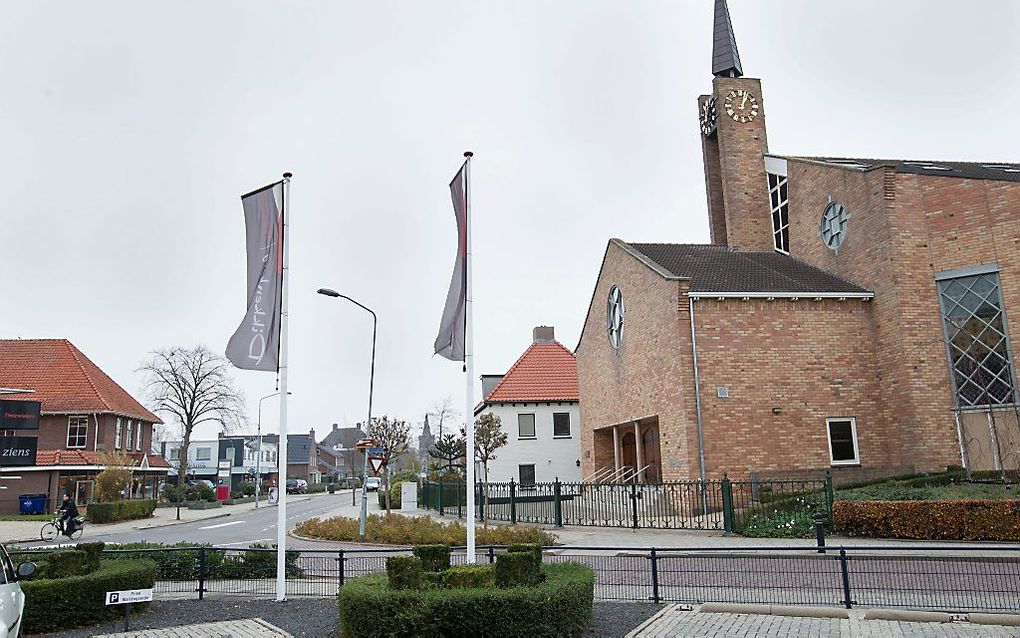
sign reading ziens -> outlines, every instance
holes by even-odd
[[[37,401],[0,400],[0,430],[39,430],[39,425],[41,403]]]
[[[140,589],[113,591],[106,592],[106,605],[112,605],[142,602],[148,602],[153,600],[153,588]]]
[[[0,437],[0,467],[19,467],[34,466],[36,463],[36,458],[38,439],[35,437]]]

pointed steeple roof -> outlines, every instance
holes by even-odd
[[[713,75],[719,77],[739,77],[743,75],[740,59],[727,5],[725,0],[715,0],[712,69]]]

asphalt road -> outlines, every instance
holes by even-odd
[[[144,529],[104,533],[92,533],[96,528],[87,528],[80,542],[99,541],[110,543],[127,543],[145,541],[171,544],[180,542],[209,543],[217,546],[242,548],[254,543],[276,543],[278,507],[263,504],[257,509],[253,508],[234,512],[227,516]],[[287,531],[292,530],[298,523],[309,518],[342,515],[355,517],[359,515],[359,506],[351,506],[351,491],[341,493],[309,496],[289,495],[287,505]],[[289,538],[287,547],[300,548],[320,548],[341,547],[341,543],[322,543]],[[378,510],[376,493],[370,492],[368,496],[368,508],[370,513]],[[42,541],[20,545],[25,548],[53,546]]]

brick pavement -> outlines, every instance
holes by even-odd
[[[151,629],[111,634],[105,634],[96,638],[286,638],[292,638],[292,634],[286,632],[260,619],[249,619],[197,624],[161,629]]]
[[[627,638],[669,638],[695,635],[700,638],[758,636],[768,637],[895,638],[1000,638],[1010,636],[1020,636],[1020,628],[989,625],[980,625],[963,622],[943,623],[931,623],[871,620],[864,620],[864,610],[851,610],[849,619],[820,618],[685,611],[681,606],[671,605],[629,634]]]

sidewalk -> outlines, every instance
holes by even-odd
[[[100,635],[96,638],[286,638],[291,638],[292,635],[259,618],[251,619],[195,624],[163,629],[152,629]]]
[[[789,636],[829,636],[842,638],[889,637],[968,637],[995,638],[1018,635],[1018,627],[965,622],[915,622],[904,620],[888,620],[868,619],[869,612],[851,609],[845,618],[770,615],[766,614],[712,613],[686,610],[679,605],[669,605],[629,634],[627,638],[652,638],[682,636],[760,636],[782,638]],[[910,612],[902,612],[905,619],[910,617]]]

